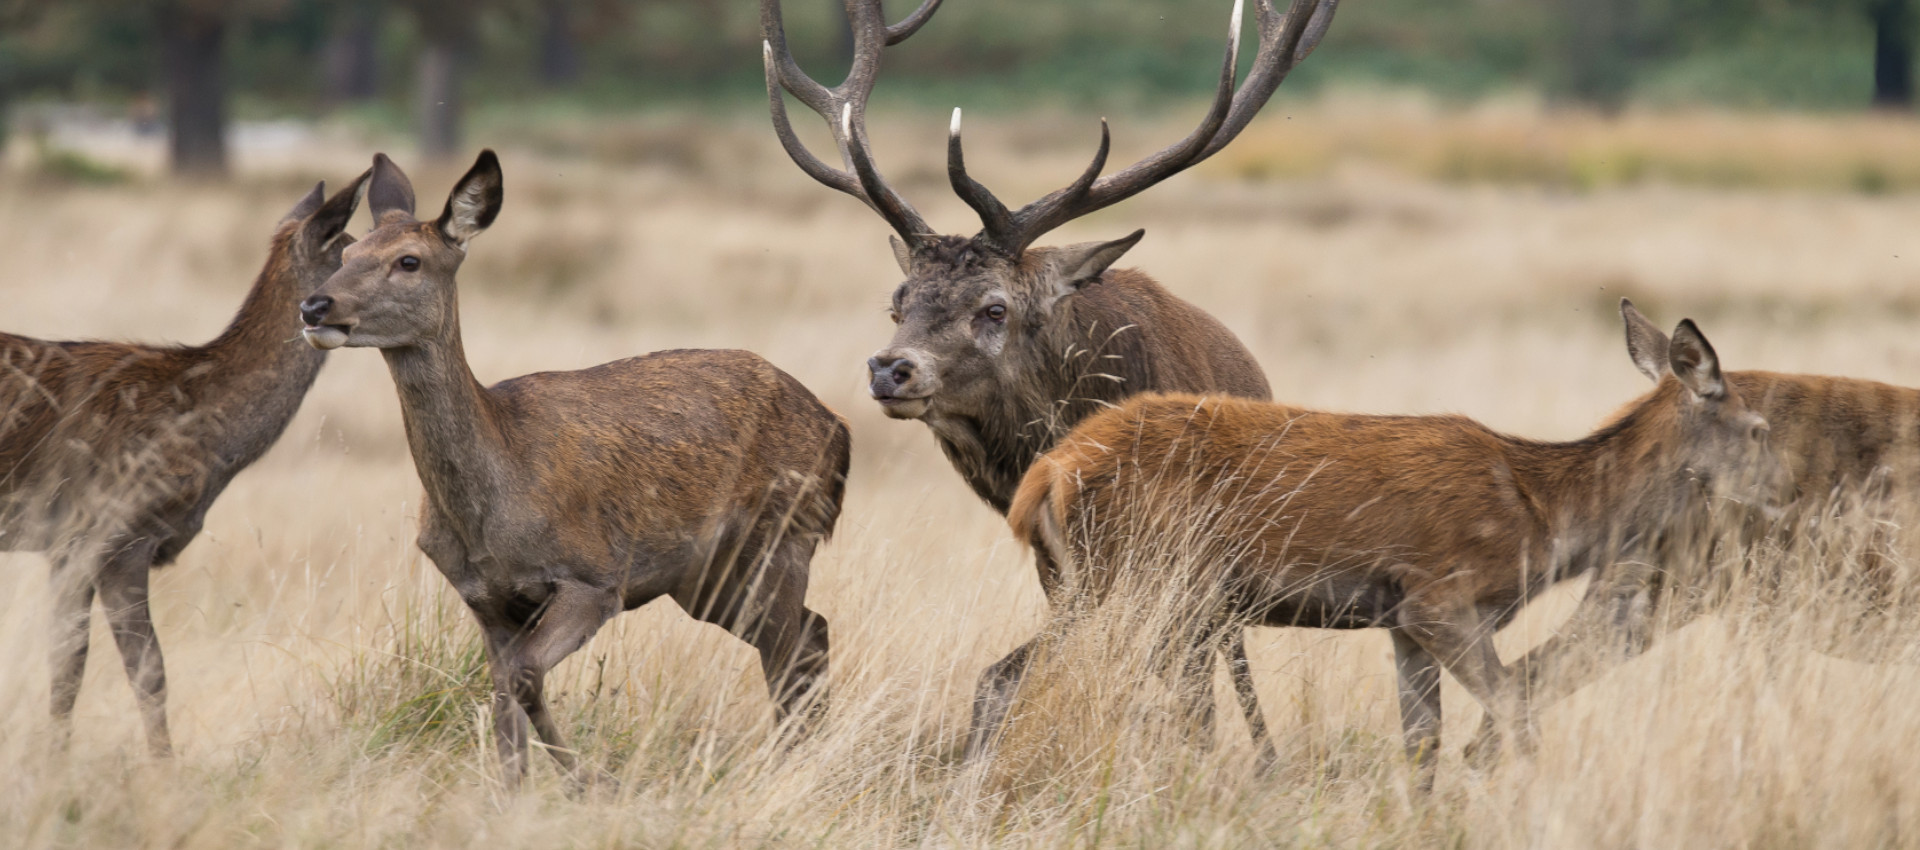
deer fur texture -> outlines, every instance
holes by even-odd
[[[529,723],[569,775],[577,766],[545,704],[543,683],[549,669],[586,643],[610,617],[666,595],[696,618],[727,629],[757,649],[770,691],[783,718],[813,704],[827,666],[827,623],[804,605],[811,557],[838,519],[850,453],[848,426],[795,379],[755,355],[740,351],[667,351],[573,371],[535,373],[483,387],[471,374],[462,348],[455,277],[471,240],[495,220],[504,198],[499,160],[487,150],[454,188],[438,220],[417,221],[411,183],[385,155],[376,157],[368,194],[377,227],[346,253],[340,270],[302,307],[308,340],[318,347],[360,346],[381,348],[399,393],[407,438],[426,494],[419,543],[475,615],[483,633],[494,689],[495,738],[509,787],[517,787],[527,768]]]
[[[1221,624],[1389,629],[1397,652],[1407,750],[1421,764],[1439,744],[1438,668],[1450,671],[1510,736],[1529,740],[1525,695],[1494,651],[1490,635],[1547,586],[1624,560],[1649,557],[1668,535],[1682,534],[1710,497],[1774,506],[1788,493],[1785,469],[1767,446],[1767,425],[1722,378],[1714,351],[1689,321],[1681,323],[1667,355],[1674,373],[1600,431],[1582,440],[1552,444],[1505,436],[1460,416],[1384,416],[1328,413],[1242,399],[1184,395],[1142,396],[1087,419],[1028,471],[1007,517],[1016,537],[1034,548],[1040,579],[1059,618],[1100,601],[1121,572],[1161,569],[1166,558],[1193,562],[1199,580],[1225,588]],[[984,673],[976,703],[974,747],[986,746],[1008,710],[1032,647],[1030,641]],[[1196,542],[1192,550],[1156,551],[1156,541]]]
[[[233,477],[264,454],[282,434],[324,363],[325,355],[300,344],[297,304],[339,267],[342,249],[354,240],[344,233],[366,176],[329,198],[318,185],[277,225],[266,262],[228,328],[205,346],[175,346],[93,341],[59,343],[0,333],[0,549],[47,552],[53,566],[52,713],[62,742],[68,734],[87,656],[92,602],[99,596],[142,713],[149,747],[157,755],[170,753],[164,663],[148,604],[149,571],[172,563],[201,530],[207,512]]]

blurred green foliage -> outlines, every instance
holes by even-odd
[[[1864,0],[1346,0],[1329,37],[1282,91],[1297,94],[1332,84],[1418,88],[1456,100],[1521,89],[1577,99],[1848,109],[1864,107],[1871,96],[1873,35]],[[913,102],[963,88],[969,103],[1019,105],[1037,101],[1097,106],[1205,92],[1221,50],[1230,0],[949,0],[933,22],[910,42],[889,52],[878,98]],[[596,107],[698,101],[753,108],[760,80],[756,2],[742,0],[473,0],[474,35],[465,83],[476,103],[522,102],[564,91],[572,101]],[[373,9],[372,63],[380,100],[399,111],[410,91],[413,55],[422,39],[416,19],[385,4],[343,0],[227,0],[229,76],[241,114],[312,111],[331,102],[323,60],[349,11]],[[39,97],[125,101],[159,90],[155,28],[145,4],[0,0],[0,100]],[[802,63],[818,78],[836,81],[845,64],[838,0],[786,0],[788,27]],[[559,87],[538,74],[557,6],[579,71]],[[894,0],[889,16],[904,16],[908,3]]]

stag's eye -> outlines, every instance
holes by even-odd
[[[888,316],[893,323],[897,325],[900,323],[901,319],[900,313],[896,310],[888,310]]]
[[[1756,442],[1760,442],[1766,440],[1770,432],[1770,427],[1764,423],[1753,425],[1749,432],[1750,439]]]
[[[401,270],[409,272],[417,271],[420,267],[420,261],[418,257],[411,255],[401,257],[396,264]]]
[[[988,306],[981,311],[981,315],[997,323],[1004,323],[1007,315],[1007,310],[1005,306],[1000,304],[994,304]]]

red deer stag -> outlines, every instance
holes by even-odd
[[[1270,399],[1270,389],[1257,362],[1234,335],[1206,312],[1177,298],[1145,273],[1111,266],[1143,237],[1143,230],[1113,241],[1032,248],[1039,237],[1079,217],[1121,202],[1219,152],[1249,123],[1291,70],[1314,49],[1332,21],[1339,0],[1293,0],[1283,14],[1272,0],[1255,0],[1259,49],[1243,85],[1235,87],[1243,5],[1235,0],[1216,94],[1201,124],[1187,137],[1114,174],[1102,176],[1110,146],[1106,122],[1092,163],[1074,182],[1014,212],[966,172],[957,109],[948,141],[948,175],[953,189],[980,217],[983,227],[975,236],[940,235],[881,177],[864,130],[867,101],[877,77],[883,47],[902,43],[930,19],[941,0],[928,0],[898,25],[887,26],[879,0],[845,0],[856,49],[846,81],[830,90],[800,70],[787,47],[779,0],[761,0],[769,104],[776,133],[788,155],[809,177],[864,202],[894,228],[893,253],[906,279],[892,293],[893,340],[868,361],[871,394],[890,418],[923,420],[956,470],[992,509],[1004,514],[1027,467],[1084,417],[1139,392],[1188,392]],[[805,149],[788,118],[783,90],[825,118],[846,166],[834,169]],[[1256,740],[1265,738],[1252,691],[1241,690],[1243,706]],[[1244,651],[1237,640],[1229,645],[1232,666],[1245,669]]]
[[[376,156],[368,196],[377,227],[347,251],[341,269],[301,307],[307,340],[321,350],[349,346],[380,348],[398,389],[407,438],[427,495],[418,542],[474,613],[482,630],[494,689],[495,740],[509,787],[517,787],[527,771],[528,723],[566,772],[578,779],[574,760],[543,698],[544,676],[615,615],[667,595],[696,618],[730,630],[758,650],[766,681],[783,718],[804,704],[827,671],[828,623],[804,606],[811,556],[835,526],[851,447],[847,425],[796,380],[750,352],[667,351],[579,370],[530,374],[486,387],[474,380],[462,350],[455,277],[471,240],[493,223],[503,201],[502,175],[494,153],[486,150],[453,190],[436,221],[416,221],[412,186],[385,155]]]
[[[325,361],[324,354],[300,345],[297,304],[339,267],[346,225],[357,205],[364,176],[329,199],[318,185],[278,224],[267,260],[230,325],[215,340],[198,347],[99,342],[53,342],[0,333],[0,550],[46,552],[52,564],[51,708],[61,745],[67,741],[89,647],[92,600],[99,595],[143,716],[149,748],[156,756],[170,753],[164,665],[148,602],[150,571],[172,563],[198,534],[210,507],[234,476],[261,456],[280,437]]]
[[[1034,549],[1040,576],[1059,617],[1099,599],[1118,571],[1148,569],[1155,558],[1196,559],[1232,600],[1216,616],[1273,626],[1389,629],[1396,654],[1406,748],[1427,782],[1440,728],[1439,669],[1444,668],[1523,746],[1529,738],[1526,697],[1496,655],[1490,637],[1528,600],[1550,585],[1639,554],[1679,527],[1709,494],[1772,505],[1787,489],[1785,469],[1766,446],[1767,424],[1723,380],[1714,351],[1690,321],[1681,323],[1665,356],[1674,374],[1596,434],[1570,443],[1533,442],[1500,434],[1464,417],[1335,414],[1223,397],[1142,396],[1086,420],[1027,472],[1008,517],[1016,536]],[[1028,642],[988,670],[976,702],[975,747],[988,743],[1008,711],[1035,644]],[[1157,552],[1154,540],[1212,540],[1199,551]]]
[[[1795,492],[1789,511],[1768,525],[1788,540],[1830,516],[1852,509],[1881,510],[1920,503],[1920,390],[1857,379],[1759,371],[1729,371],[1725,381],[1772,425],[1771,442],[1791,475]],[[1661,612],[1663,573],[1625,562],[1596,575],[1578,607],[1556,634],[1527,653],[1515,666],[1537,706],[1550,705],[1618,663],[1646,652],[1663,631],[1680,627],[1704,610],[1697,606]],[[1622,302],[1628,352],[1639,371],[1657,383],[1672,372],[1667,363],[1653,355],[1669,344],[1666,335],[1632,305]],[[1870,556],[1861,574],[1850,576],[1877,598],[1893,593],[1886,564]],[[1469,750],[1489,746],[1493,732],[1484,726]]]

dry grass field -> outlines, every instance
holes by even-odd
[[[130,693],[99,618],[71,754],[47,747],[46,568],[39,556],[5,556],[0,588],[0,843],[20,847],[345,847],[1438,846],[1509,847],[1904,846],[1920,835],[1920,669],[1839,661],[1809,649],[1819,641],[1898,641],[1903,634],[1805,600],[1730,607],[1689,626],[1571,700],[1542,712],[1540,753],[1475,772],[1458,756],[1480,713],[1448,680],[1441,778],[1430,797],[1409,791],[1385,635],[1261,629],[1250,644],[1281,764],[1262,774],[1229,699],[1211,753],[1155,725],[1163,701],[1124,634],[1063,644],[999,766],[969,769],[957,757],[978,672],[1041,625],[1044,606],[1027,556],[949,468],[922,425],[885,420],[864,394],[861,362],[890,336],[885,299],[898,278],[880,219],[793,169],[756,113],[732,118],[667,114],[601,124],[495,127],[507,179],[506,207],[462,271],[465,346],[482,381],[677,347],[747,347],[789,370],[853,422],[856,457],[839,535],[815,560],[810,604],[832,619],[835,703],[817,736],[781,749],[750,649],[662,603],[619,617],[548,682],[583,757],[618,778],[575,800],[544,757],[520,798],[498,793],[474,626],[413,541],[419,494],[385,364],[371,350],[336,351],[282,443],[230,487],[200,539],[154,580],[155,615],[168,658],[177,758],[146,758]],[[1345,411],[1460,412],[1530,437],[1574,438],[1645,387],[1625,355],[1615,303],[1626,294],[1662,324],[1696,318],[1730,367],[1832,373],[1920,384],[1920,196],[1895,193],[1920,159],[1920,126],[1910,122],[1710,115],[1632,116],[1617,124],[1514,107],[1457,114],[1334,103],[1276,108],[1221,160],[1056,233],[1057,242],[1149,232],[1126,260],[1221,318],[1261,359],[1278,398]],[[237,182],[209,188],[150,179],[88,187],[46,178],[20,149],[0,177],[0,294],[6,330],[40,336],[202,341],[223,327],[259,265],[274,221],[319,177],[337,185],[360,171],[377,143],[341,129],[291,148],[242,154]],[[970,117],[973,172],[1009,200],[1032,198],[1077,174],[1096,136],[1092,117]],[[942,114],[876,116],[875,144],[886,169],[936,225],[972,232],[976,221],[944,186]],[[1490,161],[1581,162],[1602,142],[1639,151],[1633,173],[1602,180],[1543,178]],[[1186,131],[1185,110],[1155,119],[1116,118],[1116,162]],[[1548,634],[1569,606],[1562,590],[1501,636],[1508,657]],[[421,166],[396,145],[427,209],[437,209],[458,169]],[[1744,178],[1699,180],[1665,162],[1718,162],[1722,145]],[[95,155],[148,169],[151,150],[107,147]]]

